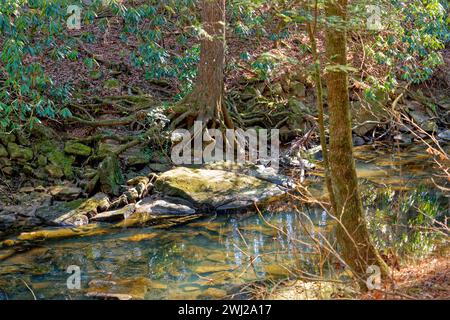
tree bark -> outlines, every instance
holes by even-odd
[[[366,272],[368,265],[377,265],[387,275],[388,267],[381,258],[371,242],[362,208],[362,203],[359,195],[357,178],[352,148],[351,120],[349,104],[348,77],[346,70],[335,66],[347,66],[347,46],[346,18],[347,0],[328,0],[326,7],[326,17],[338,17],[341,23],[326,26],[326,53],[329,65],[327,72],[326,81],[328,92],[328,102],[330,121],[330,149],[329,158],[332,182],[336,205],[336,216],[340,221],[337,232],[337,239],[344,259],[359,279],[360,283],[364,283],[363,279],[367,278]],[[361,288],[365,289],[365,285]]]
[[[328,148],[325,131],[323,90],[321,74],[321,64],[318,50],[316,37],[317,33],[319,9],[318,6],[318,0],[315,0],[314,5],[313,22],[307,22],[307,30],[310,41],[312,54],[314,62],[314,76],[316,96],[316,104],[318,112],[318,121],[320,142],[322,149],[326,186],[328,191],[330,203],[330,209],[333,215],[336,211],[336,207],[330,174],[330,170],[328,152]]]
[[[201,49],[197,80],[193,91],[180,103],[188,107],[189,118],[203,121],[205,125],[213,127],[224,126],[228,128],[232,128],[233,124],[224,104],[224,76],[225,54],[225,0],[202,0],[202,19],[204,34],[201,40]]]

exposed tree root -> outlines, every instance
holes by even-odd
[[[70,120],[86,125],[94,127],[117,126],[127,125],[132,123],[138,119],[138,115],[136,114],[137,115],[132,115],[125,117],[116,119],[98,120],[87,120],[74,116],[71,117]]]
[[[117,96],[97,97],[93,98],[94,103],[71,103],[70,107],[79,111],[84,115],[74,115],[68,119],[69,121],[93,127],[106,127],[127,125],[137,121],[142,121],[146,116],[145,110],[155,107],[157,103],[154,99],[146,95],[128,95],[124,96]],[[105,108],[114,108],[118,113],[127,114],[127,116],[121,118],[100,120],[95,119],[95,115],[105,113]],[[111,115],[111,110],[106,113]]]
[[[194,121],[202,121],[205,128],[220,129],[230,129],[234,128],[234,124],[225,106],[219,102],[213,104],[212,107],[207,104],[203,104],[195,92],[194,92],[169,110],[170,113],[169,118],[171,121],[171,129],[173,130],[177,128],[192,128]]]

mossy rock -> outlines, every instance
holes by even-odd
[[[105,143],[100,143],[98,146],[97,155],[101,157],[104,156],[106,156],[112,153],[116,153],[121,147],[119,144],[115,143],[109,143],[103,142]]]
[[[68,154],[79,156],[87,157],[88,156],[92,153],[92,148],[88,146],[78,142],[74,141],[66,141],[64,151]]]
[[[308,114],[312,112],[309,109],[303,102],[296,98],[290,98],[288,102],[288,106],[291,110],[296,116],[300,116],[304,114]]]
[[[0,145],[0,157],[6,157],[8,156],[8,152],[4,146],[2,145]]]
[[[100,187],[102,191],[107,194],[116,195],[116,196],[120,194],[121,185],[124,184],[124,179],[117,156],[110,154],[100,163],[98,171],[99,177]]]
[[[16,143],[22,146],[29,146],[30,144],[30,140],[28,135],[25,131],[21,130],[19,130],[15,132],[16,138]]]
[[[233,172],[218,170],[194,169],[182,167],[178,167],[162,174],[155,183],[156,190],[166,195],[179,197],[188,200],[198,207],[202,207],[219,211],[230,210],[234,211],[244,209],[252,206],[254,202],[263,203],[267,203],[280,197],[286,193],[286,189],[273,183],[250,176]]]
[[[51,178],[62,178],[64,175],[64,173],[61,167],[53,164],[48,164],[50,165],[45,166],[45,170]]]
[[[6,175],[9,176],[13,175],[14,171],[14,168],[11,166],[6,166],[2,168],[2,172]]]
[[[276,82],[270,88],[271,93],[278,96],[283,94],[284,93],[283,88],[281,84],[282,83]]]
[[[10,160],[6,157],[0,157],[0,168],[2,168],[12,166],[12,164],[11,160]]]
[[[46,180],[48,180],[48,176],[49,176],[46,169],[44,168],[39,168],[35,170],[34,169],[34,174],[33,174],[35,178],[45,181]]]
[[[38,142],[36,145],[35,150],[36,152],[47,156],[49,154],[54,151],[59,149],[59,146],[54,141],[50,140],[43,140],[45,141]]]
[[[33,152],[31,148],[19,146],[18,144],[10,142],[7,147],[8,151],[9,154],[11,159],[19,159],[27,161],[30,161],[33,157]]]
[[[296,81],[292,81],[290,84],[290,89],[293,94],[297,97],[299,98],[303,98],[306,97],[306,87],[303,83]]]
[[[41,154],[41,155],[38,156],[37,161],[38,165],[42,167],[46,166],[48,164],[47,157]]]
[[[5,146],[12,142],[16,142],[16,138],[14,134],[10,133],[2,132],[0,134],[0,142]]]
[[[60,136],[50,127],[46,125],[40,124],[35,124],[31,130],[31,135],[36,138],[40,140],[50,140],[48,141],[60,140]]]
[[[57,166],[61,168],[65,176],[70,179],[74,177],[72,165],[74,161],[74,157],[72,156],[68,156],[63,152],[59,150],[53,150],[48,156],[48,160],[52,165]]]
[[[150,156],[147,155],[143,153],[137,153],[139,154],[132,155],[127,158],[127,164],[130,166],[142,166],[147,164],[151,161]]]
[[[34,169],[31,165],[27,164],[23,166],[22,171],[24,174],[31,177],[34,176]]]

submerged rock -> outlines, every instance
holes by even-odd
[[[143,233],[141,234],[136,234],[128,237],[120,238],[118,239],[124,241],[138,242],[146,240],[150,240],[154,238],[158,237],[158,233]]]
[[[106,299],[128,300],[135,299],[144,299],[146,293],[152,286],[152,280],[142,277],[126,279],[115,279],[111,280],[95,279],[89,282],[89,287],[86,296],[95,298]]]
[[[30,232],[24,232],[19,235],[17,239],[24,241],[33,241],[54,240],[78,237],[93,236],[98,235],[107,234],[109,230],[101,228],[95,224],[90,224],[92,225],[75,228],[62,228],[44,229],[36,231]]]
[[[195,268],[194,271],[195,273],[202,274],[219,272],[224,271],[229,271],[237,268],[233,265],[222,265],[216,264],[218,265],[201,265]]]
[[[224,290],[216,288],[211,288],[213,287],[207,289],[203,292],[201,294],[199,297],[200,298],[221,299],[223,299],[227,294],[228,293]]]
[[[255,202],[260,203],[268,202],[277,199],[286,193],[287,189],[273,183],[248,175],[232,172],[220,170],[194,169],[179,167],[162,174],[156,182],[155,186],[156,190],[166,195],[171,196],[180,197],[193,203],[196,207],[214,210],[231,203],[244,205],[240,209],[250,206]]]

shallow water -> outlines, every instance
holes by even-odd
[[[159,229],[151,227],[126,229],[102,229],[97,235],[42,242],[34,241],[26,246],[15,247],[0,250],[0,257],[14,254],[0,262],[0,299],[81,299],[104,295],[120,298],[171,299],[213,299],[227,297],[246,297],[244,285],[259,280],[277,280],[296,275],[298,271],[327,275],[334,267],[326,265],[320,268],[311,239],[307,232],[320,241],[326,241],[318,235],[323,234],[326,239],[333,240],[333,224],[320,207],[306,206],[297,203],[302,214],[284,209],[282,203],[263,213],[264,219],[255,212],[239,215],[213,216],[170,229]],[[412,192],[421,185],[433,191],[432,175],[435,171],[432,160],[421,147],[416,146],[400,151],[366,147],[356,148],[358,174],[361,179],[361,189],[364,198],[370,198],[371,193],[384,192],[387,188],[393,192]],[[72,274],[66,272],[70,265],[79,267],[81,277],[80,289],[69,290],[67,283],[74,284]],[[319,195],[324,193],[322,184],[311,179],[310,188]],[[372,202],[367,207],[369,213],[375,211]],[[242,295],[234,295],[241,290]]]
[[[91,284],[91,292],[98,291],[131,295],[137,298],[198,298],[207,288],[214,288],[211,298],[218,297],[238,285],[255,280],[288,276],[299,250],[308,252],[309,248],[290,241],[290,237],[307,239],[302,232],[298,215],[291,213],[264,214],[269,222],[281,229],[277,230],[270,227],[257,215],[224,216],[202,220],[168,230],[149,228],[120,230],[104,236],[89,237],[48,242],[21,254],[16,254],[0,264],[0,285],[6,292],[8,298],[32,298],[32,294],[21,279],[31,286],[37,298],[82,298],[88,291],[88,283],[94,280]],[[82,290],[68,291],[66,283],[68,276],[66,270],[69,265],[80,266],[82,278],[81,282]],[[321,220],[321,213],[317,210],[310,213],[320,231],[326,231],[326,221]],[[97,286],[95,280],[113,281]],[[147,293],[139,287],[150,287]],[[131,281],[122,286],[121,280]]]

